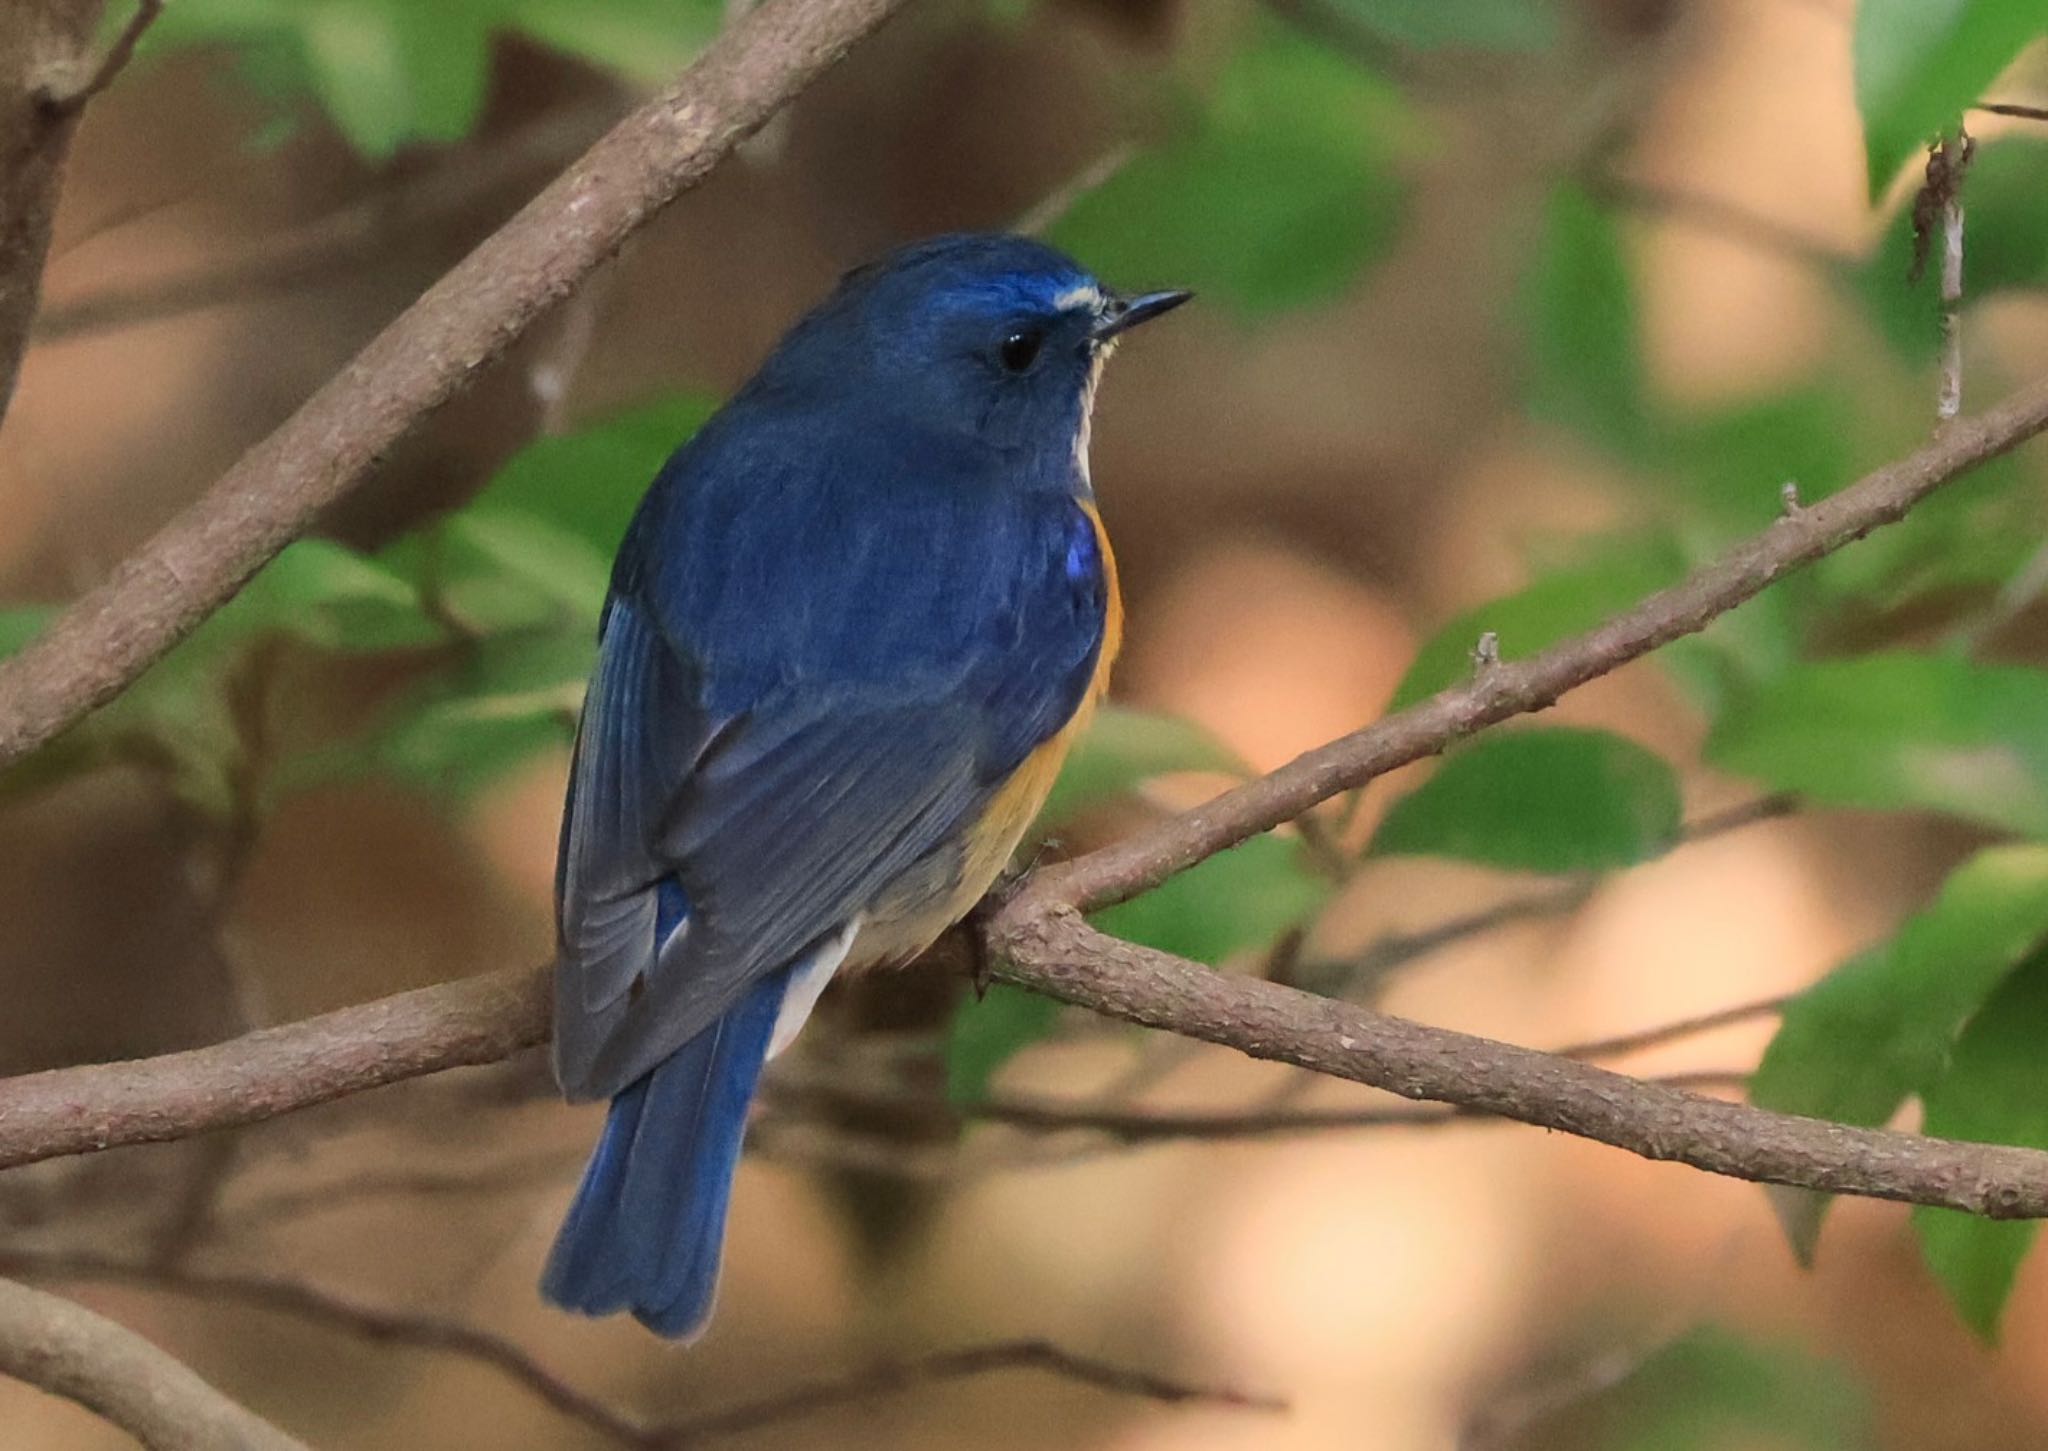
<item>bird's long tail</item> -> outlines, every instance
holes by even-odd
[[[665,1336],[689,1339],[701,1333],[710,1316],[718,1282],[724,1228],[749,1106],[784,996],[789,974],[779,971],[757,984],[718,1021],[613,1099],[606,1125],[541,1279],[543,1294],[564,1308],[595,1316],[628,1309],[646,1326]]]

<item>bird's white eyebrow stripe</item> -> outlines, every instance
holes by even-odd
[[[1104,303],[1103,295],[1099,287],[1093,284],[1081,284],[1057,295],[1054,299],[1055,310],[1065,312],[1084,308],[1091,311],[1100,310]]]

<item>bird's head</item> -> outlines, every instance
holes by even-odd
[[[860,410],[870,419],[894,419],[940,433],[965,436],[1001,452],[1033,455],[1051,463],[1084,455],[1087,419],[1099,370],[1122,333],[1188,300],[1187,291],[1155,292],[1127,298],[1112,292],[1060,252],[1028,238],[997,234],[957,234],[909,246],[846,275],[832,296],[794,329],[761,372],[761,385]]]

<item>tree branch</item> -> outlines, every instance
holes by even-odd
[[[7,414],[39,300],[65,162],[79,112],[51,105],[53,90],[88,48],[101,11],[99,0],[13,0],[0,4],[0,420]]]
[[[81,1066],[0,1080],[0,1168],[121,1145],[166,1141],[264,1120],[412,1077],[456,1067],[494,1063],[547,1038],[551,997],[546,970],[512,969],[478,978],[422,989],[249,1034],[206,1048],[123,1063]]]
[[[905,0],[766,0],[728,28],[671,88],[636,110],[389,326],[288,420],[24,650],[0,663],[0,767],[20,758],[120,691],[230,596],[320,512],[354,487],[413,426],[457,392],[620,246],[627,236],[709,171],[799,90],[903,4]],[[10,334],[0,317],[0,349]]]
[[[0,1372],[83,1406],[135,1437],[149,1451],[307,1451],[303,1444],[222,1395],[182,1363],[138,1335],[74,1303],[8,1280],[0,1280]]]

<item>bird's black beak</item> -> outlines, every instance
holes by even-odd
[[[1130,299],[1114,298],[1104,307],[1091,332],[1091,339],[1098,343],[1104,342],[1174,309],[1192,298],[1195,294],[1185,289],[1144,294]]]

